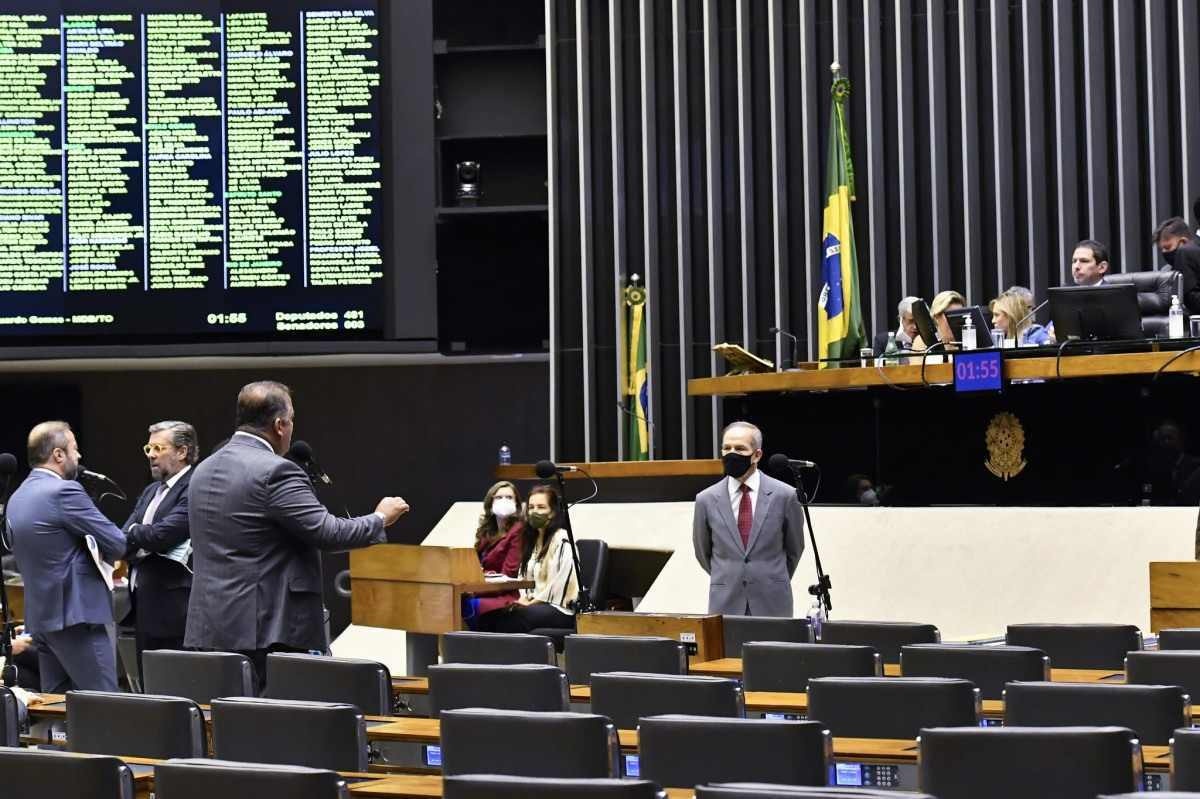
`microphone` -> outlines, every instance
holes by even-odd
[[[115,489],[115,493],[106,491],[101,493],[99,497],[95,500],[97,503],[106,496],[114,496],[121,500],[126,500],[127,496],[121,487],[116,481],[104,474],[87,469],[80,462],[77,472],[77,478],[101,482],[106,484],[113,489]]]
[[[559,466],[548,460],[540,460],[535,465],[535,472],[540,479],[547,479],[556,475],[571,472],[579,471],[578,466],[569,465]]]
[[[311,446],[303,440],[297,440],[292,443],[285,457],[301,466],[310,477],[327,485],[332,485],[332,480],[315,460]]]
[[[115,482],[105,474],[96,472],[83,467],[81,463],[78,471],[79,475],[83,477],[115,485]]]
[[[795,335],[788,331],[776,326],[774,326],[768,329],[771,334],[781,334],[791,339],[793,344],[792,358],[790,363],[795,364],[795,355],[798,350],[798,339]]]
[[[16,457],[10,453],[5,452],[0,454],[0,478],[7,479],[12,477],[17,472],[18,464]]]
[[[808,460],[792,459],[781,453],[775,453],[768,460],[768,469],[771,471],[782,471],[789,468],[817,468],[817,463]]]
[[[1018,331],[1023,327],[1024,323],[1034,317],[1038,311],[1039,311],[1049,303],[1049,298],[1038,305],[1019,321],[1015,326]]]

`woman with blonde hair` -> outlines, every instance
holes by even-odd
[[[946,311],[960,309],[966,307],[966,300],[962,294],[954,290],[946,290],[936,294],[929,307],[930,316],[935,324],[940,341],[948,344],[955,341],[953,332],[945,315]],[[934,342],[925,343],[919,334],[913,341],[912,350],[921,351],[929,348]]]
[[[1051,343],[1049,333],[1040,325],[1032,323],[1029,304],[1019,292],[1006,291],[991,302],[992,327],[1003,331],[1005,339],[1015,339],[1018,346],[1028,344],[1039,345]]]

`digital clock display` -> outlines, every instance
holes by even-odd
[[[1003,383],[1002,355],[1000,350],[980,350],[955,353],[953,361],[954,375],[954,384],[956,392],[1001,391]]]

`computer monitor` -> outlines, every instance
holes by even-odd
[[[976,346],[980,348],[991,347],[991,328],[986,314],[981,306],[971,306],[965,308],[949,310],[945,312],[946,319],[953,333],[955,341],[962,342],[962,328],[966,317],[970,317],[976,330]]]
[[[1050,288],[1048,292],[1056,339],[1061,342],[1068,339],[1101,340],[1144,339],[1135,285],[1128,284],[1110,285],[1101,284],[1094,286],[1070,286]]]
[[[927,303],[922,299],[916,299],[911,306],[911,313],[919,334],[926,348],[930,347],[939,340],[935,325],[929,312]]]

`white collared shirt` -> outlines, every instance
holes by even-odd
[[[734,519],[737,520],[740,508],[742,495],[741,488],[743,482],[731,477],[727,477],[727,489],[729,493]],[[750,489],[751,515],[756,511],[761,479],[761,472],[756,467],[744,482]]]
[[[170,478],[165,481],[168,491],[192,468],[192,464],[187,464],[178,472]]]
[[[275,451],[273,446],[264,438],[258,435],[238,430],[240,431],[235,431],[234,436],[245,436],[262,443],[266,448],[272,452]]]
[[[53,476],[59,479],[64,479],[61,475],[54,471],[45,467],[35,467],[32,471],[39,471],[44,472]]]

